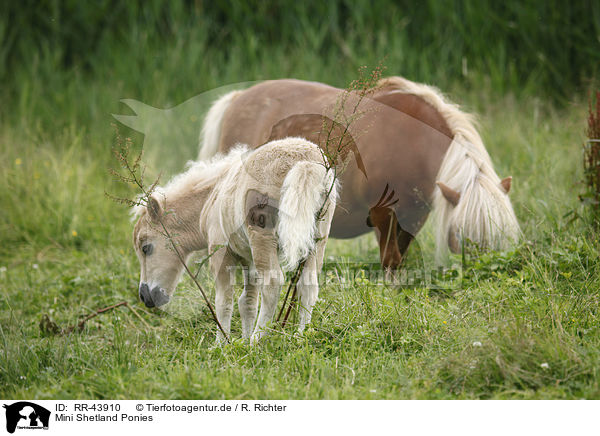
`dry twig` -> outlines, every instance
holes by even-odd
[[[322,131],[326,134],[324,147],[320,149],[327,175],[332,169],[333,178],[322,204],[316,215],[316,222],[322,221],[327,211],[326,205],[339,176],[344,169],[349,151],[355,152],[357,161],[361,162],[358,149],[348,149],[354,143],[354,139],[350,137],[350,127],[365,114],[359,111],[360,104],[367,98],[375,92],[377,84],[381,77],[383,69],[380,63],[367,77],[366,70],[364,66],[359,69],[359,78],[351,82],[338,99],[334,107],[334,118],[323,117]],[[285,327],[297,294],[297,283],[304,269],[305,261],[301,261],[293,273],[277,319],[279,321],[285,309],[291,289],[294,289],[288,307],[281,325]],[[345,110],[352,95],[356,98],[349,113]],[[334,130],[341,129],[341,133],[334,135]]]
[[[96,311],[89,314],[82,319],[78,324],[70,326],[66,328],[61,328],[46,314],[43,315],[39,325],[42,332],[60,336],[68,335],[76,329],[80,331],[85,327],[85,323],[91,319],[101,314],[121,306],[128,306],[128,302],[123,301],[116,304],[96,310]]]

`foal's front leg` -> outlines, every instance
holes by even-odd
[[[235,272],[232,268],[236,267],[236,260],[225,246],[213,254],[210,260],[210,267],[215,280],[216,297],[215,298],[215,307],[217,318],[228,337],[230,334],[231,319],[233,310],[233,279],[235,276]],[[222,343],[224,339],[222,332],[218,328],[216,339],[216,343]]]

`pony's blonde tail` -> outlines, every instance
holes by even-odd
[[[232,91],[222,96],[214,102],[206,115],[200,136],[200,150],[198,160],[207,160],[214,156],[218,151],[218,147],[221,135],[221,130],[223,118],[226,111],[231,103],[242,91]]]
[[[327,172],[324,166],[314,162],[304,161],[295,164],[285,177],[281,190],[279,209],[278,224],[277,228],[283,266],[285,270],[293,270],[303,258],[308,256],[315,246],[315,237],[317,233],[317,224],[316,215],[326,200],[325,196],[329,193],[329,197],[325,206],[329,210],[334,210],[337,198],[338,187],[332,170]]]

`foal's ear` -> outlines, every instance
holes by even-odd
[[[150,197],[147,205],[147,209],[150,217],[153,221],[158,222],[162,216],[163,214],[162,208],[159,202],[154,197]]]
[[[443,195],[446,199],[448,201],[455,207],[458,203],[460,199],[460,192],[457,191],[449,187],[442,182],[441,181],[437,181],[436,183],[440,189]]]
[[[512,175],[501,180],[500,185],[507,195],[508,194],[510,190],[512,181]]]

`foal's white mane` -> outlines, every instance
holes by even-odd
[[[239,144],[225,155],[221,154],[217,154],[213,156],[208,160],[202,161],[190,161],[186,164],[187,170],[173,177],[164,187],[158,186],[155,189],[153,195],[160,200],[164,198],[174,198],[199,188],[213,183],[217,180],[236,163],[241,162],[242,156],[249,151],[247,146]],[[132,220],[137,218],[145,211],[145,205],[137,205],[132,207]]]
[[[490,157],[475,126],[474,117],[461,111],[457,105],[446,100],[438,89],[427,85],[416,83],[400,77],[391,77],[380,80],[379,85],[392,87],[403,93],[408,93],[419,97],[435,108],[445,120],[454,137],[441,165],[436,179],[462,194],[456,207],[445,199],[440,189],[436,187],[433,197],[433,209],[435,220],[437,254],[439,260],[446,254],[448,245],[447,239],[450,228],[454,226],[461,232],[463,237],[492,249],[508,249],[519,239],[520,229],[509,198],[500,185],[500,179],[494,170]]]
[[[239,144],[226,154],[216,154],[208,160],[198,161],[189,161],[185,172],[173,177],[165,187],[161,189],[165,195],[170,196],[191,191],[198,187],[198,185],[205,185],[219,178],[236,163],[241,162],[241,156],[248,152],[248,146]]]

